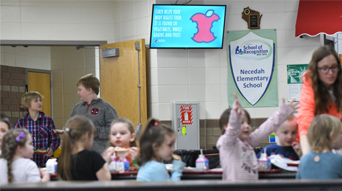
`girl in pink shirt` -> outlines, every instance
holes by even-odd
[[[253,148],[260,142],[266,138],[269,134],[273,132],[294,112],[297,105],[293,99],[289,104],[284,104],[269,118],[257,129],[253,133],[250,124],[251,121],[248,112],[242,109],[237,97],[234,93],[235,101],[232,108],[224,113],[229,119],[227,125],[223,125],[224,132],[217,141],[217,147],[220,153],[220,162],[223,169],[223,180],[258,180],[258,170],[257,172],[258,164],[256,156]],[[220,118],[224,118],[223,114]],[[285,102],[283,98],[283,103]]]

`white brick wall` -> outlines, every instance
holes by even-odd
[[[200,101],[200,119],[218,119],[222,112],[228,107],[227,72],[227,59],[226,40],[225,38],[223,50],[157,50],[158,65],[157,68],[158,72],[167,67],[169,73],[165,76],[159,76],[157,84],[159,85],[158,91],[152,92],[159,95],[152,96],[152,99],[157,97],[159,101],[152,100],[153,108],[158,108],[158,110],[152,110],[152,115],[163,120],[170,120],[172,115],[170,107],[172,102],[177,101]],[[320,46],[319,37],[313,37],[295,38],[295,27],[298,5],[299,0],[279,0],[275,1],[267,0],[235,0],[231,1],[221,0],[205,0],[204,4],[227,4],[226,31],[237,30],[248,30],[246,22],[241,18],[243,9],[248,6],[252,9],[260,12],[263,16],[261,20],[261,29],[277,29],[278,65],[278,87],[279,105],[284,97],[287,101],[287,83],[286,66],[289,64],[306,64],[310,61],[313,50]],[[248,108],[252,118],[265,118],[269,116],[278,109],[271,107],[267,108]],[[179,79],[186,79],[191,76],[190,71],[197,71],[201,74],[201,80],[199,76],[195,76],[196,81],[192,80],[186,80],[183,84],[179,84]],[[174,3],[174,1],[161,0],[156,3]],[[201,4],[204,2],[195,0],[190,4]],[[191,62],[194,58],[196,62]],[[193,95],[196,93],[201,95]]]
[[[105,1],[62,1],[52,0],[48,1],[18,0],[1,0],[1,20],[0,39],[5,40],[105,40],[110,43],[142,38],[149,44],[149,37],[152,7],[152,3],[175,3],[175,0],[127,0]],[[151,99],[152,116],[164,120],[171,120],[171,103],[175,101],[200,101],[200,119],[217,119],[223,110],[228,107],[227,72],[226,39],[223,49],[215,50],[150,50],[151,85],[150,89]],[[295,24],[299,0],[193,0],[190,4],[224,4],[228,5],[225,31],[236,30],[247,30],[247,23],[240,17],[243,8],[248,6],[252,9],[259,11],[263,16],[261,20],[261,29],[277,29],[279,103],[282,97],[287,98],[286,76],[283,72],[288,64],[305,64],[309,62],[312,52],[320,45],[319,37],[313,37],[295,38]],[[37,59],[29,59],[20,52],[16,53],[9,48],[1,47],[1,64],[14,66],[21,65],[25,68],[40,62],[39,67],[46,67],[45,56]],[[262,118],[270,116],[277,108],[256,108],[248,110],[253,118]],[[178,3],[184,3],[189,0],[179,0]]]
[[[27,68],[43,70],[49,70],[51,69],[50,60],[51,55],[50,54],[50,47],[26,47],[28,48],[21,46],[14,47],[8,46],[1,46],[0,53],[1,60],[0,65],[4,65],[16,67],[20,67]]]

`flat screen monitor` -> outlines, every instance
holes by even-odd
[[[153,49],[220,49],[223,47],[223,41],[225,25],[226,5],[176,5],[154,4],[153,7],[150,37],[150,48]]]

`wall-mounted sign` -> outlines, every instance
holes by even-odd
[[[180,108],[180,113],[181,125],[191,125],[193,124],[193,120],[192,105],[182,105]]]
[[[308,70],[308,64],[302,64],[298,65],[287,65],[287,75],[288,93],[288,101],[290,101],[293,99],[295,99],[295,101],[299,101],[300,94],[302,86],[303,80],[302,82],[302,77],[304,73]]]
[[[229,107],[234,103],[233,91],[238,95],[242,107],[271,107],[278,106],[277,65],[276,43],[277,41],[276,31],[273,29],[268,29],[266,30],[231,31],[229,31],[227,35],[228,55],[228,97]]]
[[[245,7],[242,13],[242,19],[243,19],[247,22],[249,30],[250,29],[260,29],[260,24],[262,15],[257,11],[253,10],[248,7]]]

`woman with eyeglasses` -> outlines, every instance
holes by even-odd
[[[307,131],[314,117],[320,114],[327,114],[335,116],[341,119],[342,103],[342,81],[341,64],[337,54],[333,47],[327,46],[323,46],[314,51],[309,65],[309,69],[303,76],[303,83],[301,92],[297,117],[298,127],[298,134],[303,155],[307,153],[310,149],[307,137]]]

